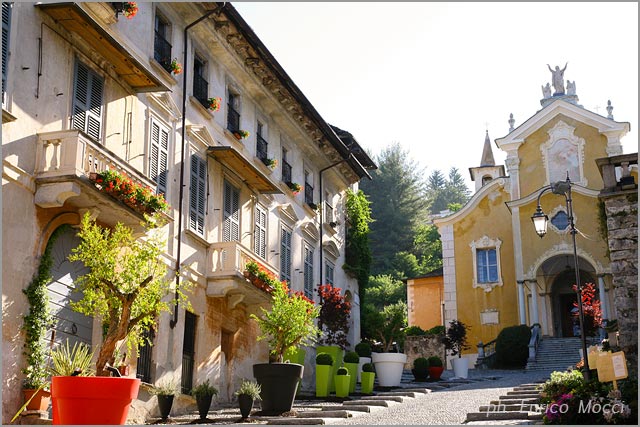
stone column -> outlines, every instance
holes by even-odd
[[[528,281],[530,292],[531,290],[532,306],[531,320],[531,324],[539,323],[538,304],[537,281]]]
[[[526,324],[525,298],[524,287],[524,280],[517,280],[518,294],[518,308],[520,324]]]
[[[598,282],[599,298],[601,303],[602,319],[607,320],[609,319],[608,310],[608,299],[606,295],[605,289],[604,276],[599,274],[598,278]]]

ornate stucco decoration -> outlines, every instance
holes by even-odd
[[[546,184],[565,180],[568,172],[572,182],[583,186],[587,186],[587,181],[584,175],[584,154],[585,140],[574,135],[575,128],[560,120],[553,128],[548,131],[549,139],[544,143],[540,147],[542,155],[542,160],[546,173]]]
[[[294,226],[300,219],[296,213],[292,205],[289,202],[288,204],[278,205],[278,209],[280,213],[280,218],[285,222],[291,226]]]
[[[483,325],[499,324],[499,311],[495,308],[491,308],[493,309],[487,309],[480,312],[480,320]]]
[[[500,254],[500,249],[502,242],[499,238],[493,239],[485,235],[477,240],[472,241],[469,245],[472,251],[473,267],[473,288],[482,288],[486,292],[490,292],[497,286],[503,286],[501,271]],[[497,275],[497,281],[493,282],[479,282],[477,275],[477,257],[476,259],[477,249],[496,249]]]
[[[529,269],[525,275],[524,280],[528,280],[535,281],[537,272],[545,261],[556,255],[573,255],[573,245],[567,242],[562,242],[556,245],[555,245],[546,251],[532,263]],[[589,253],[585,251],[578,245],[577,250],[578,257],[582,258],[594,267],[596,275],[601,274],[605,274],[609,271]]]

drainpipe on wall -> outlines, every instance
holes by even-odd
[[[172,330],[177,325],[178,319],[178,301],[179,295],[177,290],[179,285],[180,279],[181,246],[182,234],[182,221],[184,190],[185,149],[186,143],[186,101],[187,85],[188,55],[188,30],[202,21],[214,13],[219,13],[226,3],[207,12],[199,18],[185,27],[183,37],[184,37],[183,54],[183,82],[182,105],[181,154],[180,177],[179,199],[178,210],[178,224],[177,228],[178,236],[176,263],[175,267],[176,275],[176,289],[174,311],[173,319],[170,320],[170,326]]]

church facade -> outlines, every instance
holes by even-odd
[[[530,325],[539,324],[543,336],[568,337],[579,335],[576,317],[571,314],[577,294],[571,289],[575,282],[575,262],[567,200],[564,195],[544,190],[554,183],[570,179],[574,222],[577,230],[576,236],[577,262],[582,284],[592,283],[601,302],[604,319],[613,319],[613,298],[611,270],[607,242],[602,232],[603,223],[598,195],[604,184],[595,160],[622,154],[621,138],[629,131],[629,123],[614,120],[610,102],[605,117],[579,106],[574,82],[567,81],[567,91],[556,74],[565,70],[555,70],[551,69],[555,91],[552,96],[550,86],[543,87],[542,108],[518,127],[511,116],[509,134],[495,140],[495,145],[506,154],[506,165],[496,165],[488,132],[486,137],[480,166],[468,169],[476,186],[474,195],[462,209],[446,217],[433,220],[439,230],[443,246],[444,312],[445,325],[456,318],[469,326],[467,336],[470,347],[464,356],[473,359],[477,356],[476,343],[493,341],[504,327],[522,324]],[[547,234],[542,239],[537,235],[531,219],[539,203],[549,220]]]

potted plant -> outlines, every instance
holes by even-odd
[[[344,355],[344,351],[349,345],[347,338],[349,330],[349,320],[351,309],[351,303],[345,299],[341,289],[330,284],[320,285],[316,289],[320,302],[320,308],[318,320],[318,326],[322,332],[322,334],[319,340],[321,345],[315,348],[317,352],[325,352],[331,354],[335,362],[332,369],[329,381],[329,392],[335,392],[334,378],[340,365],[338,362],[343,360]]]
[[[429,373],[429,362],[427,358],[423,357],[419,357],[414,360],[413,364],[412,373],[414,376],[415,381],[422,382],[427,380]]]
[[[273,158],[266,158],[266,157],[262,159],[262,161],[265,165],[271,169],[275,169],[277,165],[277,159]]]
[[[160,417],[163,421],[167,420],[170,414],[175,395],[180,394],[180,389],[178,383],[174,381],[165,381],[153,387],[149,390],[150,394],[155,395],[157,399]]]
[[[210,385],[208,378],[207,380],[195,386],[191,391],[191,395],[195,397],[200,418],[200,420],[206,420],[213,397],[218,394],[218,390],[214,386]]]
[[[290,188],[294,195],[296,195],[302,190],[302,186],[299,184],[294,182],[291,182],[287,183],[287,184],[289,188]]]
[[[355,345],[355,350],[357,354],[358,352],[359,358],[359,366],[357,382],[361,382],[361,372],[363,371],[363,367],[365,363],[371,363],[371,355],[372,351],[371,346],[368,342],[363,341]]]
[[[258,323],[261,333],[256,339],[261,340],[268,340],[270,351],[270,363],[253,364],[253,374],[261,388],[262,410],[266,413],[281,413],[290,411],[294,401],[298,383],[303,376],[304,366],[296,363],[283,363],[284,355],[287,350],[311,344],[315,342],[320,331],[315,324],[319,311],[312,301],[307,298],[300,292],[291,292],[286,284],[274,278],[267,278],[272,298],[270,309],[261,308],[262,313],[260,317],[252,313],[250,317]]]
[[[207,108],[213,112],[217,112],[219,111],[221,107],[222,99],[219,97],[212,97],[207,99],[208,104]]]
[[[334,361],[333,357],[330,353],[321,352],[316,355],[316,397],[327,397],[329,394],[329,379],[332,373],[332,368]]]
[[[249,418],[252,410],[253,406],[255,400],[262,400],[261,395],[261,386],[256,382],[243,379],[240,388],[234,393],[238,398],[240,412],[243,419]]]
[[[462,357],[462,351],[469,349],[466,336],[468,327],[462,322],[458,320],[452,320],[446,332],[444,340],[445,349],[450,350],[452,356],[458,356],[458,358],[451,359],[455,376],[461,378],[467,378],[468,374],[468,359]]]
[[[122,8],[123,6],[123,10],[122,12],[124,16],[128,19],[131,19],[137,14],[138,10],[137,2],[124,2]]]
[[[429,365],[428,369],[429,373],[429,377],[433,380],[439,380],[444,370],[443,363],[441,358],[437,356],[430,356],[428,359]]]
[[[345,354],[344,359],[344,365],[349,372],[350,379],[349,392],[354,393],[355,391],[357,376],[359,365],[359,355],[354,351],[350,351]]]
[[[368,323],[369,328],[376,334],[375,338],[379,339],[382,343],[382,353],[372,352],[372,358],[378,377],[379,385],[385,387],[392,387],[399,386],[402,378],[402,374],[407,358],[406,354],[390,352],[393,344],[400,339],[407,322],[407,307],[405,303],[403,301],[385,306],[382,311],[369,309],[365,313],[363,323]]]
[[[372,394],[374,385],[375,377],[375,371],[373,363],[366,363],[362,366],[361,381],[361,393],[366,394]]]
[[[234,136],[239,140],[248,138],[250,134],[248,131],[244,130],[238,130],[233,132]]]
[[[133,351],[145,332],[154,325],[161,312],[170,310],[171,304],[179,302],[190,308],[184,292],[190,285],[188,281],[182,281],[177,290],[173,282],[166,279],[166,265],[162,259],[163,243],[148,223],[148,238],[143,242],[133,237],[133,230],[118,222],[113,230],[101,227],[87,213],[82,219],[79,233],[80,243],[67,258],[71,261],[82,261],[90,272],[77,278],[75,282],[77,289],[82,292],[82,298],[71,305],[72,309],[90,316],[100,316],[106,326],[101,345],[97,349],[96,371],[98,376],[87,379],[75,377],[65,377],[63,382],[52,379],[53,424],[75,424],[78,420],[71,422],[65,417],[82,412],[86,417],[80,424],[112,424],[126,421],[130,403],[137,395],[141,380],[134,378],[110,378],[107,368],[112,363],[115,348],[126,342],[129,351]],[[99,391],[102,397],[109,396],[114,400],[103,400],[92,405],[74,402],[72,396],[83,398],[78,392],[81,388],[90,391]],[[118,421],[104,422],[101,417],[105,414],[110,414]],[[57,400],[69,405],[64,409],[56,410]],[[168,302],[165,297],[176,293],[177,301]],[[156,215],[155,220],[158,225],[160,220]],[[74,409],[82,406],[85,411]],[[92,383],[88,387],[81,383]],[[62,419],[55,419],[58,414]]]
[[[350,377],[349,372],[347,368],[343,366],[343,367],[338,368],[335,378],[336,393],[336,397],[349,397],[350,381]]]
[[[178,62],[176,58],[174,58],[170,64],[169,67],[170,71],[175,75],[182,73],[183,69],[182,70],[182,65]]]

